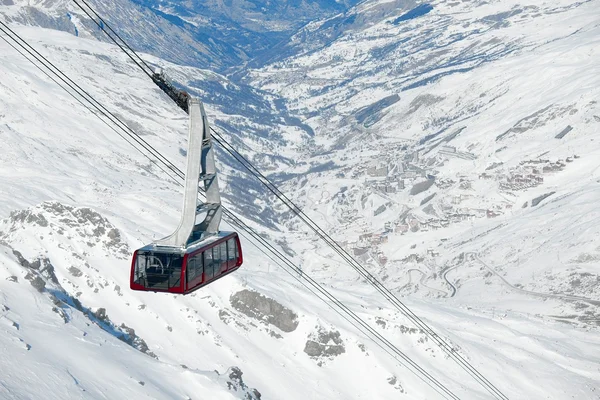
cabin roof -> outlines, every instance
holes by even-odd
[[[233,234],[235,232],[227,231],[221,231],[216,234],[211,235],[193,243],[187,247],[183,247],[161,246],[154,243],[149,244],[143,247],[137,251],[142,252],[150,251],[160,253],[169,253],[180,254],[182,255],[189,252],[194,251],[200,248],[211,244],[217,241]]]

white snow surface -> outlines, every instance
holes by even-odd
[[[363,262],[444,338],[511,399],[600,399],[599,268],[598,220],[600,149],[598,145],[600,77],[598,1],[508,25],[503,41],[518,32],[531,46],[459,74],[452,74],[432,83],[400,91],[386,71],[354,77],[324,95],[313,92],[323,84],[295,78],[294,63],[316,69],[320,78],[344,76],[327,52],[363,51],[356,32],[349,44],[334,43],[328,48],[255,72],[254,81],[283,96],[299,115],[314,108],[322,112],[317,117],[305,116],[318,134],[312,141],[292,139],[294,131],[288,129],[283,153],[299,162],[284,172],[300,174],[285,184],[286,192],[348,248],[364,233],[382,233],[385,224],[408,216],[419,223],[418,231],[388,231],[386,243],[370,245]],[[0,218],[0,397],[10,399],[195,398],[225,399],[252,396],[255,387],[265,399],[432,399],[440,396],[270,261],[248,241],[244,241],[244,266],[236,273],[187,297],[129,291],[130,254],[134,249],[171,232],[178,220],[181,190],[144,157],[12,49],[0,41]],[[183,165],[187,120],[116,47],[61,32],[13,25],[18,32],[177,165]],[[489,394],[450,360],[420,332],[293,219],[278,233],[244,217],[254,226],[286,241],[303,268],[462,399],[488,399]],[[365,182],[366,167],[375,161],[389,164],[419,150],[419,163],[434,159],[427,170],[436,176],[436,185],[421,194],[408,195],[414,180],[406,178],[407,190],[387,194]],[[244,290],[258,291],[296,313],[297,327],[288,333],[265,318],[253,318],[237,310],[231,297]],[[564,160],[562,169],[544,174],[543,184],[523,190],[500,190],[501,175],[531,159]],[[339,332],[344,353],[310,358],[304,347],[323,332]],[[401,96],[370,127],[354,121],[356,111],[396,92]],[[509,9],[518,2],[492,2],[475,7],[459,6],[454,15],[465,20]],[[417,142],[424,136],[442,130],[446,138],[463,126],[467,127],[447,142],[465,157],[449,157],[440,152],[441,142]],[[173,66],[176,74],[200,81],[216,78],[209,72]],[[247,117],[227,114],[207,100],[210,117],[229,121]],[[247,388],[228,384],[231,366],[240,367]],[[439,229],[424,228],[429,219],[452,221]],[[386,19],[367,27],[368,34],[390,27]],[[431,19],[451,9],[435,1]],[[310,168],[332,161],[338,167],[311,173]],[[554,194],[533,207],[530,200],[554,190]],[[143,342],[126,344],[130,327]],[[562,139],[553,138],[568,124],[575,128]],[[96,317],[103,308],[109,319],[103,322]],[[330,338],[328,349],[339,349],[339,343]],[[469,214],[458,222],[447,215]],[[484,218],[488,210],[501,214],[495,218]],[[33,287],[42,280],[46,286],[40,292]],[[419,204],[434,191],[437,195],[427,203]],[[420,95],[424,106],[414,106]],[[461,178],[471,184],[461,189]],[[367,1],[358,10],[370,9]]]

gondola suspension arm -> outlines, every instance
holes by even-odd
[[[208,235],[218,233],[222,213],[220,195],[209,122],[202,103],[198,98],[190,98],[188,102],[189,116],[189,128],[186,175],[182,213],[179,225],[172,234],[162,239],[155,241],[155,246],[163,246],[184,248]],[[207,200],[202,204],[198,199],[198,185],[203,183]],[[197,222],[197,217],[203,213],[207,214],[201,222]]]

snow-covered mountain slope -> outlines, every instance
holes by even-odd
[[[292,1],[284,0],[274,1],[252,0],[215,1],[209,0],[190,2],[163,0],[134,0],[134,2],[149,8],[158,14],[175,23],[184,27],[188,32],[192,32],[197,40],[203,41],[207,38],[227,43],[233,48],[241,50],[250,58],[258,57],[260,53],[267,51],[280,42],[285,42],[294,31],[312,20],[337,14],[356,4],[358,0],[347,0],[341,1],[325,0]]]
[[[102,317],[102,313],[93,314],[60,290],[60,285],[50,283],[44,290],[41,286],[44,279],[37,276],[39,269],[46,269],[42,273],[49,277],[53,274],[46,263],[25,267],[19,265],[19,260],[5,246],[0,246],[0,344],[2,351],[0,362],[0,398],[5,399],[41,399],[160,398],[195,398],[200,394],[209,394],[212,399],[247,399],[258,398],[253,390],[244,386],[242,380],[236,379],[236,370],[221,371],[223,376],[213,371],[202,371],[164,362],[158,362],[127,344],[134,341],[135,333],[126,327],[116,327]],[[137,338],[138,344],[146,345]],[[230,385],[238,390],[229,390]]]
[[[128,43],[138,50],[150,53],[173,62],[220,71],[240,66],[274,47],[280,42],[285,43],[295,30],[312,20],[337,14],[356,4],[357,0],[336,1],[332,0],[288,1],[266,2],[260,1],[210,1],[188,2],[156,0],[115,0],[107,1],[86,0],[77,3],[89,11],[85,3],[89,3]],[[0,10],[11,21],[65,31],[83,37],[92,36],[101,41],[107,40],[103,33],[72,0],[35,1],[19,0],[0,2]]]
[[[236,382],[234,396],[246,385],[255,386],[265,398],[382,398],[438,398],[404,369],[396,366],[347,324],[332,316],[326,305],[294,286],[280,271],[267,272],[251,246],[247,251],[248,264],[240,277],[232,277],[188,297],[134,293],[127,289],[128,244],[119,232],[130,232],[133,226],[120,229],[93,210],[47,202],[36,207],[13,213],[0,226],[4,244],[1,274],[3,338],[17,357],[4,360],[6,370],[55,375],[67,388],[32,385],[29,393],[22,377],[3,377],[3,386],[19,399],[47,389],[58,396],[86,389],[85,398],[101,398],[111,393],[160,398],[207,396],[229,398],[219,391],[215,394],[215,383]],[[596,359],[593,355],[600,344],[595,338],[563,326],[540,326],[536,319],[529,321],[518,315],[505,315],[495,321],[468,311],[416,303],[417,313],[445,328],[458,347],[496,383],[519,379],[514,388],[503,386],[510,398],[568,398],[575,387],[582,398],[593,398]],[[420,331],[405,325],[395,312],[375,306],[379,303],[365,289],[354,293],[335,291],[336,296],[352,305],[378,329],[438,377],[444,377],[461,398],[488,398],[473,387]],[[47,362],[11,364],[29,351]],[[232,364],[244,373],[244,386],[236,377]],[[93,374],[88,363],[98,361],[100,374]],[[53,355],[65,347],[75,350],[60,357]],[[523,374],[523,362],[537,367]],[[207,372],[214,370],[226,372],[223,378]],[[115,372],[109,365],[126,360]],[[566,354],[563,341],[568,336],[570,348]],[[246,386],[241,395],[255,392]],[[279,299],[276,303],[258,292]],[[146,354],[136,353],[121,341]],[[101,389],[110,383],[113,392]],[[561,358],[560,365],[547,361]],[[543,380],[544,385],[531,384]],[[526,358],[521,347],[527,348]]]
[[[116,337],[133,329],[141,341],[133,344],[158,358],[147,356],[148,367],[143,374],[151,374],[155,364],[183,365],[195,371],[226,371],[233,366],[239,367],[248,386],[257,388],[266,398],[305,398],[308,393],[317,399],[367,397],[373,392],[390,399],[402,391],[416,398],[431,398],[433,392],[330,310],[328,306],[296,286],[293,279],[277,269],[249,243],[245,242],[245,266],[243,271],[187,298],[128,291],[129,255],[133,249],[172,229],[177,221],[180,190],[123,141],[6,45],[2,45],[2,137],[5,148],[2,154],[2,213],[5,218],[0,229],[5,254],[2,265],[3,284],[10,285],[11,300],[5,305],[16,311],[8,316],[33,336],[37,327],[26,310],[15,306],[19,296],[29,297],[31,284],[42,290],[48,305],[52,294],[63,296],[56,316],[50,307],[45,311],[56,319],[71,315],[82,325],[86,319],[72,307],[93,311],[101,321],[110,321],[109,329]],[[179,151],[186,124],[166,99],[134,71],[114,48],[54,31],[17,28],[20,33],[110,108],[117,109],[121,117],[138,130],[169,159],[183,161]],[[388,333],[400,346],[426,366],[432,359],[442,359],[439,350],[430,347],[422,333],[408,327],[401,328],[402,319],[384,308],[380,317],[389,321]],[[375,326],[372,311],[379,302],[367,293],[362,300],[350,292],[342,291],[335,293],[355,306]],[[156,378],[157,397],[169,398],[180,382],[170,379],[160,387]],[[474,381],[463,386],[448,380],[455,390],[484,398]],[[12,378],[3,383],[15,393],[15,398],[27,398],[27,392],[18,392],[22,381]],[[435,364],[436,376],[454,367],[447,361]],[[97,380],[71,372],[82,385],[94,385]],[[60,346],[67,346],[78,338],[65,330]],[[69,364],[60,358],[43,370],[48,372]],[[172,374],[184,373],[178,366]]]
[[[294,193],[303,208],[353,254],[397,292],[484,313],[493,318],[535,319],[541,326],[554,326],[554,321],[573,325],[572,333],[584,331],[587,337],[597,337],[600,318],[597,207],[600,198],[599,171],[600,88],[600,9],[598,1],[578,2],[430,2],[428,6],[396,2],[366,1],[342,16],[309,25],[278,53],[280,61],[248,73],[253,84],[286,98],[286,105],[314,128],[315,134],[295,168],[285,171],[285,176],[297,176],[286,184],[286,193]],[[317,242],[304,246],[304,268],[312,273],[347,280],[332,252]],[[289,223],[290,232],[307,229],[297,222]],[[573,384],[568,387],[575,391],[584,386]],[[588,352],[597,360],[599,352]]]
[[[317,174],[295,179],[288,191],[299,191],[309,209],[317,208],[314,215],[324,219],[334,233],[357,253],[381,250],[380,260],[399,267],[400,273],[389,273],[396,268],[380,268],[381,274],[409,284],[413,278],[406,268],[423,269],[405,261],[437,260],[440,265],[431,268],[438,281],[436,293],[455,293],[441,273],[459,254],[477,250],[489,254],[489,264],[510,264],[516,275],[508,281],[531,288],[544,287],[597,298],[593,283],[598,273],[596,264],[584,267],[595,259],[594,244],[584,244],[584,238],[592,238],[585,221],[593,218],[598,150],[595,137],[600,121],[600,108],[597,104],[600,67],[597,56],[600,14],[597,2],[571,3],[549,6],[545,3],[524,7],[501,2],[463,9],[456,3],[433,2],[426,16],[409,12],[380,15],[380,20],[358,31],[348,29],[329,45],[253,72],[257,85],[287,96],[289,108],[303,114],[316,130],[313,145],[306,148],[306,163],[286,172],[290,175],[320,165],[329,165]],[[375,1],[362,3],[354,12],[367,11],[388,4]],[[527,255],[528,267],[523,269],[523,241],[537,250]],[[555,261],[540,263],[537,257],[550,251]],[[497,228],[498,239],[490,239],[478,234]],[[567,280],[564,285],[550,285],[543,277]],[[554,235],[569,226],[571,239]],[[589,204],[591,208],[570,206],[571,202]],[[538,226],[552,215],[543,230]]]
[[[226,1],[204,0],[193,2],[179,2],[168,0],[136,0],[140,3],[167,13],[188,18],[195,22],[210,19],[220,21],[222,26],[232,27],[237,24],[251,31],[271,33],[279,31],[288,31],[299,28],[307,22],[343,11],[350,6],[356,4],[359,0],[308,0],[304,1],[284,0],[276,2],[257,0],[238,0]]]
[[[72,347],[100,360],[105,382],[128,388],[130,398],[206,398],[256,396],[255,387],[265,399],[397,399],[431,399],[440,397],[355,328],[303,288],[245,240],[245,265],[238,272],[188,297],[128,291],[129,252],[168,231],[177,223],[180,189],[130,147],[1,41],[0,134],[5,148],[0,156],[0,236],[2,252],[0,271],[2,342],[13,355],[0,364],[11,375],[0,374],[0,384],[17,399],[31,396],[17,372],[21,366],[55,378],[69,390],[87,389],[83,398],[120,397],[118,389],[103,392],[99,380],[80,359],[54,356],[50,349]],[[284,128],[285,114],[266,124],[268,100],[246,108],[231,103],[249,91],[214,73],[170,65],[176,79],[199,89],[217,126],[251,132],[237,140],[241,150],[260,161],[262,152],[273,154],[271,165],[295,200],[338,238],[351,241],[364,233],[382,233],[388,221],[399,227],[395,234],[363,236],[361,246],[345,244],[399,294],[412,294],[403,300],[511,399],[554,398],[596,398],[599,390],[600,336],[589,320],[575,320],[598,307],[591,299],[568,302],[532,287],[519,288],[498,266],[514,257],[503,244],[538,244],[540,253],[552,245],[574,245],[564,228],[570,217],[564,206],[577,197],[581,220],[592,208],[594,186],[574,182],[568,198],[557,194],[517,212],[520,200],[530,201],[552,187],[539,186],[524,193],[501,191],[493,180],[472,178],[491,165],[483,149],[503,158],[498,168],[521,167],[519,155],[543,135],[542,114],[524,120],[500,140],[505,149],[488,148],[487,125],[508,125],[493,136],[500,135],[531,112],[520,110],[516,87],[497,112],[490,106],[471,118],[474,129],[466,128],[452,138],[453,129],[421,144],[405,141],[393,121],[395,111],[366,128],[354,112],[341,113],[344,123],[318,118],[308,119],[318,134],[311,140],[302,128]],[[463,399],[487,399],[489,395],[368,286],[290,219],[290,231],[280,233],[262,226],[265,220],[250,204],[258,188],[249,184],[225,157],[220,156],[228,203],[243,217],[296,251],[304,272],[312,274],[389,339]],[[113,47],[62,33],[20,26],[16,29],[123,118],[161,152],[182,166],[186,118]],[[510,65],[523,66],[526,78],[543,88],[534,69],[544,56],[563,45],[569,56],[586,60],[593,69],[594,28],[582,36],[572,35],[578,46],[562,41],[479,68],[482,73],[514,76],[504,84],[509,88],[523,81]],[[570,116],[575,129],[561,138],[582,151],[567,166],[594,162],[589,130],[575,131],[587,115],[596,116],[584,92],[597,81],[580,71],[580,101],[558,81],[554,90],[584,111],[547,120],[560,126]],[[481,193],[515,200],[517,206],[497,219],[454,220],[443,199],[463,189],[473,196],[462,201],[480,204]],[[435,89],[444,108],[426,110],[420,99],[410,115],[433,116],[481,94],[462,79],[476,79],[474,70],[467,75],[454,75],[415,90]],[[362,184],[361,174],[382,174],[364,160],[389,161],[411,164],[406,190],[393,194],[372,183]],[[595,244],[591,241],[568,251],[588,268],[586,279],[594,277]],[[568,182],[568,169],[547,171],[543,184]],[[518,222],[547,220],[550,213],[553,219],[548,232]],[[567,14],[583,25],[595,9],[574,9],[582,14]],[[60,386],[30,385],[35,392],[63,393]],[[420,184],[421,168],[438,176],[434,184]],[[423,216],[435,213],[443,229],[435,231]],[[240,367],[246,387],[226,384],[239,375],[231,366]],[[240,183],[248,195],[235,205],[234,185]],[[388,98],[393,107],[408,107],[419,94],[411,100]],[[254,206],[273,212],[282,210],[259,198]],[[104,344],[94,348],[81,341],[84,330],[93,342]],[[281,86],[280,90],[299,113],[302,109]],[[441,174],[466,174],[466,181],[445,177]],[[521,103],[536,108],[546,97]],[[272,137],[264,134],[266,127],[280,126]],[[415,129],[406,135],[418,140],[424,134]],[[441,138],[456,149],[436,147]],[[55,331],[43,342],[41,329]],[[512,144],[515,133],[529,140]],[[40,358],[19,363],[19,359],[34,354]],[[589,165],[579,165],[580,176],[589,172]],[[440,155],[428,167],[429,152]],[[111,365],[126,366],[126,377]],[[518,120],[503,122],[506,115],[516,114]],[[327,126],[341,129],[325,136]],[[406,194],[416,182],[413,197]]]
[[[207,26],[204,30],[182,21],[174,21],[130,0],[116,0],[106,1],[86,0],[117,32],[122,37],[136,49],[150,53],[173,62],[217,70],[221,70],[238,64],[249,57],[241,46],[229,43],[206,33],[212,28]],[[86,37],[92,36],[101,41],[109,40],[98,26],[72,0],[35,1],[19,0],[0,2],[0,13],[4,14],[7,20],[27,25],[37,26],[65,31],[77,36]],[[83,2],[78,3],[90,12]]]
[[[83,83],[82,87],[102,103],[110,102],[115,105],[108,109],[120,116],[140,135],[152,137],[169,147],[167,156],[181,168],[185,165],[185,141],[187,137],[187,116],[170,103],[167,97],[116,47],[78,39],[66,34],[58,35],[52,31],[46,31],[56,40],[36,47],[56,65],[68,74],[76,74]],[[301,127],[285,125],[288,120],[256,91],[246,86],[235,84],[223,76],[210,71],[180,66],[147,55],[148,62],[164,67],[176,81],[186,85],[190,92],[205,100],[214,127],[233,143],[239,151],[266,171],[280,168],[294,163],[295,152],[288,150],[310,135]],[[231,208],[242,207],[252,216],[260,217],[263,224],[273,225],[278,217],[266,206],[268,200],[265,194],[249,196],[247,192],[257,183],[238,174],[231,157],[223,152],[218,156],[222,163],[222,181],[227,183],[224,195],[232,199]],[[76,117],[57,114],[51,101],[45,100],[45,107],[31,112],[38,117],[30,121],[38,127],[48,124],[56,125],[55,130],[62,132],[71,130],[73,125],[78,125],[87,132],[90,114],[82,105],[75,107]],[[17,129],[30,122],[29,118],[21,119],[13,111],[23,107],[22,97],[34,95],[29,87],[20,96],[14,89],[23,76],[6,76],[0,84],[6,92],[16,94],[7,98],[8,104],[4,107],[2,121],[9,126],[8,132],[15,140],[19,137]],[[78,153],[83,160],[99,148],[105,137],[100,137],[87,148],[77,142],[58,142],[60,147]],[[133,158],[126,142],[122,140],[118,163],[128,169]],[[34,137],[39,149],[51,146],[46,144],[54,131]],[[141,156],[134,161],[145,166],[150,173],[162,173]],[[15,158],[15,167],[23,163],[25,169],[35,176],[37,170],[28,162]],[[52,154],[46,149],[37,161],[41,166],[46,163],[45,157],[52,158]],[[15,52],[3,42],[7,51],[3,56],[13,59]],[[53,84],[50,88],[54,96],[63,91]],[[47,77],[34,75],[32,79],[48,82]],[[106,161],[106,154],[100,153],[92,156]],[[16,59],[17,63],[28,68],[28,61]],[[109,85],[96,77],[106,74]],[[78,105],[77,100],[69,99],[67,104]],[[168,133],[176,133],[176,142]],[[8,198],[6,205],[14,206]],[[13,175],[10,179],[21,179]],[[64,174],[61,169],[56,174]]]
[[[166,234],[177,223],[180,189],[152,168],[144,158],[4,44],[2,45],[2,137],[5,148],[2,154],[2,216],[10,217],[2,225],[2,242],[11,249],[2,261],[3,284],[13,285],[8,307],[17,310],[18,295],[29,297],[29,269],[15,267],[12,250],[33,263],[40,257],[53,265],[56,281],[47,284],[46,295],[54,290],[79,301],[83,308],[97,312],[102,307],[114,325],[132,327],[161,362],[176,366],[183,364],[193,370],[223,372],[233,365],[239,366],[252,386],[271,399],[290,390],[286,398],[303,398],[302,382],[309,376],[321,376],[320,399],[337,390],[341,380],[327,381],[327,372],[302,349],[318,325],[331,330],[327,311],[321,314],[314,311],[328,306],[297,306],[290,296],[296,289],[279,276],[265,274],[269,267],[249,244],[246,249],[246,270],[240,277],[231,277],[188,298],[130,292],[128,289],[129,257],[133,248],[151,240],[153,236]],[[177,162],[184,161],[178,151],[185,135],[185,121],[157,90],[128,68],[124,58],[111,47],[52,31],[17,29],[35,46],[44,51],[108,107],[118,110],[122,118],[138,130],[167,157]],[[294,309],[286,326],[261,322],[267,315],[252,313],[257,294],[243,292],[246,280]],[[372,369],[378,365],[384,372],[363,390],[380,387],[387,389],[388,396],[397,390],[384,381],[397,371],[396,365],[372,353],[369,359]],[[180,381],[161,373],[157,362],[148,357],[145,375],[159,368],[158,376],[164,380],[158,397],[169,398]],[[24,331],[28,328],[29,314],[21,308],[11,318],[18,320]],[[16,398],[27,398],[27,393],[15,391],[21,381],[12,379],[3,383],[14,391]],[[56,201],[10,215],[9,211],[48,200]],[[355,357],[367,358],[356,345],[351,350]],[[60,359],[45,369],[62,368],[65,362]],[[349,348],[355,339],[344,331],[344,340]],[[208,383],[201,397],[211,396]],[[95,382],[80,376],[79,381],[92,385]],[[70,340],[78,340],[67,336],[61,346],[67,346]],[[172,374],[186,373],[178,366]],[[73,208],[72,205],[86,205],[94,208]],[[66,313],[80,315],[66,306]],[[316,350],[328,348],[326,342]],[[283,341],[286,332],[294,333]],[[129,88],[124,94],[118,88]],[[26,97],[30,107],[23,106]],[[67,57],[71,63],[60,62]]]
[[[427,85],[445,76],[464,73],[485,64],[516,54],[528,52],[539,46],[577,33],[578,29],[593,26],[597,19],[597,2],[592,0],[584,2],[566,1],[550,4],[541,1],[525,6],[516,1],[473,2],[465,3],[438,1],[415,7],[412,2],[371,0],[362,3],[344,15],[310,24],[300,31],[281,49],[277,49],[276,55],[280,61],[252,73],[256,85],[284,95],[295,109],[308,116],[317,115],[325,122],[358,112],[361,107],[372,105],[372,116],[366,126],[370,126],[391,110],[376,102],[399,93],[405,102],[426,91]],[[318,123],[324,132],[333,127],[328,124]],[[434,125],[432,129],[441,125],[447,118]],[[389,98],[390,106],[396,102]],[[426,105],[426,101],[413,106]]]

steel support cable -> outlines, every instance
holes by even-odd
[[[142,155],[149,159],[148,160],[175,182],[178,182],[173,176],[153,159],[149,157],[143,151],[138,148],[127,138],[113,126],[109,124],[106,120],[102,118],[88,105],[83,102],[82,99],[77,96],[70,91],[47,72],[11,43],[4,36],[0,36],[4,41],[17,52],[31,63],[51,80],[72,97],[84,107],[89,110],[92,114],[97,116],[106,126],[112,130]],[[1,26],[0,28],[0,32],[6,33],[8,37],[14,40]]]
[[[401,351],[392,343],[378,332],[359,316],[333,295],[306,273],[302,273],[302,277],[314,288],[330,301],[325,300],[319,296],[329,307],[334,308],[332,303],[343,311],[353,320],[364,328],[358,330],[365,334],[364,330],[370,332],[372,340],[381,348],[413,373],[421,380],[445,398],[459,399],[456,395],[409,357]],[[296,278],[294,272],[299,273],[302,271],[297,267],[284,255],[237,217],[227,210],[224,210],[225,215],[229,217],[234,224],[247,232],[252,232],[255,239],[259,241],[287,265],[286,272]],[[336,310],[337,313],[341,315],[355,327],[357,326],[340,312]],[[276,263],[281,267],[281,263]],[[298,280],[306,286],[300,279]],[[404,362],[397,358],[400,357]],[[412,368],[418,371],[416,373]],[[391,350],[395,355],[391,354]]]
[[[380,342],[375,341],[371,335],[371,338],[378,346],[391,355],[414,374],[421,380],[440,394],[445,397],[449,395],[452,399],[459,398],[442,384],[434,378],[415,362],[407,356],[360,317],[310,276],[304,273],[290,261],[288,257],[283,254],[253,229],[230,211],[223,207],[224,213],[230,220],[230,222],[250,234],[254,239],[258,241],[273,254],[287,265],[282,267],[281,263],[276,263],[305,286],[307,285],[296,277],[294,273],[302,273],[302,277],[314,288],[324,296],[329,299],[329,302],[318,296],[322,300],[330,307],[334,308],[331,303],[337,306],[365,329],[377,338]],[[423,378],[420,376],[407,365],[397,358],[398,355],[400,357],[430,380],[438,387],[443,389],[444,395]],[[345,316],[341,314],[339,310],[335,311],[341,315],[355,327],[357,326]],[[272,258],[261,249],[261,251],[271,259]],[[395,356],[390,353],[390,350],[397,354]],[[383,347],[383,345],[388,346],[389,350]],[[365,333],[363,329],[358,329],[362,332]]]
[[[248,232],[245,233],[240,230],[240,235],[245,239],[247,243],[252,243],[253,246],[260,251],[276,265],[301,284],[306,290],[325,303],[331,310],[335,312],[344,319],[367,338],[372,339],[363,327],[352,321],[350,318],[320,295],[300,278],[301,271],[297,269],[296,273],[293,272],[288,268],[281,265],[280,261],[275,260],[272,255],[268,254],[252,240],[249,239]],[[383,347],[380,343],[376,343],[381,349],[407,369],[410,369],[398,357],[397,355],[392,353],[390,349]],[[434,388],[442,397],[448,398],[442,393],[441,393]],[[240,229],[244,229],[243,227],[239,227]],[[431,387],[426,381],[425,383]],[[257,239],[251,235],[255,240]]]
[[[232,146],[215,130],[211,128],[212,132],[218,136],[215,140],[253,175],[306,224],[337,253],[391,303],[428,336],[453,360],[493,396],[500,399],[507,400],[507,396],[505,395],[474,367],[459,353],[401,301],[372,274],[368,271],[297,206],[251,163]],[[79,0],[89,7],[93,14],[97,16],[104,25],[120,39],[123,44],[118,43],[115,38],[80,5],[77,0],[73,0],[109,37],[116,44],[133,60],[133,56],[124,49],[123,45],[128,48],[141,62],[151,69],[145,62],[97,13],[85,0]],[[142,70],[151,77],[137,61],[136,63]],[[227,148],[226,143],[231,149]]]
[[[220,144],[223,149],[242,165],[266,187],[296,215],[307,225],[346,262],[352,267],[389,301],[417,326],[423,330],[436,344],[466,372],[495,397],[502,399],[509,399],[466,360],[449,344],[442,338],[426,323],[388,289],[372,274],[355,259],[321,228],[267,178],[249,161],[234,148],[230,143],[226,141],[220,133],[211,128],[213,132],[215,141]]]
[[[117,117],[109,110],[96,100],[87,92],[65,74],[51,62],[6,25],[4,22],[0,21],[0,25],[4,27],[3,31],[14,41],[28,53],[55,75],[70,88],[75,91],[95,109],[122,129],[134,134],[131,138],[147,150],[156,152],[156,157],[167,166],[169,165],[168,161],[164,156],[150,145],[139,137],[131,128]],[[20,40],[18,42],[15,37]]]
[[[109,36],[110,39],[121,48],[122,51],[126,53],[135,64],[151,78],[153,71],[143,59],[134,51],[127,44],[95,11],[85,0],[79,0],[87,6],[92,12],[101,22],[97,22],[81,4],[76,0],[72,0],[94,23]],[[119,38],[127,48],[129,48],[150,71],[151,72],[146,71],[139,62],[135,60],[133,56],[128,53],[111,35],[110,33],[105,30],[102,24],[103,24],[109,28],[111,32]]]
[[[458,397],[421,367],[375,330],[334,296],[327,291],[319,284],[306,274],[302,275],[309,283],[330,300],[331,304],[321,297],[318,297],[332,307],[331,303],[333,303],[373,335],[377,340],[372,339],[381,348],[410,370],[421,380],[441,395],[446,398],[458,399]],[[247,225],[228,210],[223,207],[224,213],[231,219],[234,224],[239,226],[243,229],[275,255],[287,264],[288,268],[286,272],[294,274],[288,270],[290,269],[296,272],[301,271],[291,261],[264,239],[252,228]],[[147,144],[144,140],[138,137],[143,142],[147,145],[143,148],[152,154],[164,164],[177,174],[180,179],[183,179],[184,173],[175,166],[151,146]],[[110,120],[131,137],[138,135],[130,129],[131,133],[127,132],[126,125],[115,117],[119,124],[113,120]],[[1,30],[21,47],[33,56],[33,54],[13,37],[3,29]],[[64,81],[64,79],[37,57],[34,57],[52,73]],[[105,123],[108,123],[83,103],[82,104]],[[412,370],[408,365],[404,364],[395,356],[402,358],[406,362],[416,370]],[[62,71],[48,62],[55,69],[65,77],[68,78]],[[339,310],[335,310],[342,316],[356,327],[347,317],[342,315]],[[16,34],[14,35],[31,48],[21,37]],[[135,148],[136,146],[121,135],[119,135]],[[85,98],[89,102],[96,100],[85,92],[91,99]],[[65,87],[59,84],[59,86],[73,96]],[[20,53],[27,59],[39,68],[33,61]],[[100,108],[99,110],[104,116],[108,117]],[[171,175],[163,169],[168,176],[173,179]],[[271,259],[265,252],[261,248],[261,251]],[[73,86],[69,85],[72,90],[76,90]],[[394,352],[396,356],[391,355],[390,351]],[[154,162],[150,157],[142,152],[148,158]],[[364,329],[358,329],[363,333],[365,333]],[[0,25],[7,26],[0,21]],[[385,344],[389,349],[384,348]],[[40,55],[43,59],[47,61],[44,57]],[[142,145],[138,140],[135,141]],[[10,28],[10,32],[14,33]],[[314,290],[310,291],[314,294]]]

